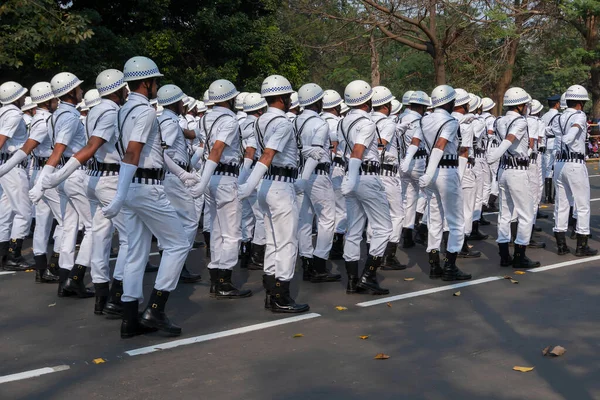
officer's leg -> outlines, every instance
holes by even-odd
[[[555,167],[555,179],[556,193],[554,215],[555,225],[554,232],[567,232],[568,228],[569,212],[570,205],[569,203],[570,191],[568,187],[564,182],[565,167],[568,163],[558,162]]]
[[[389,208],[391,225],[391,232],[386,246],[382,263],[382,268],[398,270],[405,269],[406,265],[400,263],[396,257],[396,251],[399,244],[402,230],[402,225],[404,221],[404,207],[402,195],[400,179],[395,176],[383,176],[380,178],[385,190],[386,197]]]
[[[88,198],[87,192],[88,180],[89,177],[82,171],[76,171],[66,182],[65,191],[76,210],[79,218],[79,223],[83,225],[85,232],[75,261],[77,265],[81,265],[86,267],[90,267],[91,252],[92,244],[91,240],[92,228],[92,213],[97,207],[97,200]]]
[[[310,196],[306,193],[297,196],[297,201],[300,206],[298,237],[299,254],[303,261],[303,267],[307,273],[310,273],[310,261],[306,259],[312,259],[314,250],[312,242],[312,233],[313,221],[315,214],[314,214]],[[312,182],[308,182],[307,189],[312,185]]]
[[[317,176],[313,184],[309,194],[317,216],[318,226],[318,232],[316,246],[314,252],[314,256],[327,260],[332,246],[333,239],[335,228],[335,194],[332,187],[331,182],[326,176]]]
[[[336,221],[335,234],[345,234],[347,229],[347,223],[346,202],[341,190],[341,185],[343,181],[344,175],[343,169],[335,166],[332,175],[332,182],[334,190],[335,196],[336,217]]]
[[[259,187],[259,190],[257,196],[259,207],[264,216],[265,236],[264,271],[266,275],[274,277],[275,275],[275,257],[276,253],[275,242],[276,244],[275,235],[275,230],[273,224],[273,215],[271,211],[271,208],[267,200],[267,196],[270,190],[276,190],[272,187],[273,181],[268,180],[264,180]]]

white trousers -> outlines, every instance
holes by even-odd
[[[533,224],[534,226],[537,218],[537,213],[542,194],[541,195],[541,190],[542,186],[540,185],[541,175],[541,153],[540,158],[530,161],[528,172],[529,181],[531,186],[532,198],[532,211],[533,213],[532,218]]]
[[[268,275],[274,275],[279,281],[291,281],[294,275],[296,261],[298,250],[298,236],[297,238],[299,210],[293,183],[268,180],[263,180],[258,189],[258,200],[265,216],[266,241],[264,263],[264,272]]]
[[[422,194],[419,185],[419,178],[423,175],[424,171],[412,170],[405,174],[402,174],[401,178],[402,192],[402,197],[404,200],[405,214],[403,228],[414,229],[416,213],[418,212],[423,213],[426,202],[425,197],[420,195]],[[419,203],[420,197],[424,197],[421,203],[422,210],[419,210]]]
[[[555,167],[556,199],[554,215],[555,223],[554,232],[566,232],[568,229],[568,218],[570,203],[569,199],[572,198],[574,202],[574,208],[577,212],[577,222],[576,233],[586,235],[590,234],[590,188],[587,168],[585,163],[565,162],[556,162]]]
[[[176,211],[180,218],[191,250],[193,245],[198,227],[199,219],[196,209],[196,205],[193,198],[181,180],[174,175],[167,173],[164,182],[164,187],[169,201]]]
[[[61,268],[71,270],[75,263],[88,267],[91,265],[91,259],[92,241],[91,237],[92,231],[92,223],[93,213],[98,204],[94,201],[90,201],[87,195],[88,177],[85,173],[85,171],[80,169],[75,171],[63,182],[58,187],[58,191],[60,199],[61,214],[63,221],[63,233],[61,241],[60,256],[59,264]],[[75,260],[75,248],[80,224],[82,224],[85,230],[84,237],[81,243],[77,257]]]
[[[495,182],[496,186],[497,191],[496,170],[497,166],[491,165],[488,164],[486,158],[483,158],[482,167],[482,204],[488,205],[489,198],[492,193],[492,186]]]
[[[258,190],[255,189],[250,196],[242,201],[242,241],[252,241],[253,244],[260,245],[265,245],[266,241],[265,224],[264,220],[265,218],[261,207],[258,201]]]
[[[364,228],[368,217],[370,225],[370,229],[372,233],[371,237],[369,254],[378,257],[382,257],[392,232],[392,226],[390,214],[390,209],[387,197],[382,195],[385,189],[378,175],[360,175],[359,182],[355,191],[346,196],[346,204],[348,228],[344,248],[344,256],[345,261],[360,261],[360,245]]]
[[[239,248],[241,237],[241,204],[238,198],[238,190],[237,177],[217,175],[213,175],[210,181],[205,199],[210,216],[210,226],[211,238],[210,243],[211,257],[211,261],[208,266],[209,269],[218,269],[231,270],[237,265]]]
[[[58,223],[54,232],[54,240],[53,251],[59,254],[61,245],[62,233],[62,218],[60,204],[60,198],[56,188],[52,188],[44,191],[44,195],[35,207],[36,223],[33,238],[33,251],[34,255],[42,255],[47,253],[48,242],[51,232],[54,218]],[[36,181],[41,170],[33,170],[32,175],[32,181]]]
[[[473,171],[475,175],[476,191],[476,197],[474,209],[473,214],[473,220],[478,221],[481,217],[483,204],[487,204],[489,197],[484,197],[484,186],[489,177],[489,166],[485,157],[479,157],[475,159],[475,166],[473,167]]]
[[[499,197],[500,207],[498,222],[498,234],[497,243],[508,243],[511,239],[510,223],[516,215],[518,223],[517,236],[514,242],[519,245],[528,245],[530,240],[533,226],[533,205],[534,201],[528,171],[516,169],[500,169],[499,174],[499,185],[500,193]]]
[[[128,251],[126,263],[123,274],[123,301],[143,300],[143,279],[145,269],[149,256],[153,234],[157,238],[163,248],[163,252],[159,269],[154,285],[154,289],[172,292],[176,288],[182,268],[189,251],[189,242],[179,216],[169,201],[162,185],[149,185],[132,183],[129,189],[126,200],[121,212],[123,214],[128,238]]]
[[[554,174],[555,162],[555,154],[553,150],[554,149],[547,149],[545,153],[544,152],[542,162],[543,176],[545,178],[553,178]]]
[[[331,178],[327,175],[322,175],[312,174],[307,183],[300,209],[298,237],[299,243],[299,256],[311,258],[314,256],[327,260],[332,246],[335,229],[335,218],[336,214],[335,199],[335,193],[332,184]],[[316,215],[318,228],[317,238],[315,247],[313,247],[312,236],[312,229],[314,216]]]
[[[389,241],[395,243],[399,243],[402,229],[404,223],[405,215],[404,203],[402,193],[402,186],[400,176],[381,176],[380,178],[382,182],[388,202],[391,222],[392,226],[392,231],[389,238]],[[368,224],[371,224],[370,219]]]
[[[474,170],[469,164],[464,173],[461,184],[463,195],[463,203],[464,223],[465,225],[464,230],[464,234],[468,236],[471,232],[477,195],[477,188],[476,175]]]
[[[115,279],[122,281],[129,245],[124,216],[121,212],[113,219],[107,219],[99,209],[94,214],[91,233],[93,246],[91,254],[91,270],[90,272],[93,283],[105,283],[110,281],[110,275],[109,260],[111,249],[113,235],[115,226],[118,232],[119,242],[119,250],[113,275]],[[95,177],[88,177],[88,196],[98,202],[101,207],[109,205],[117,192],[118,180],[118,175],[113,176]]]
[[[347,229],[346,201],[344,195],[342,194],[341,187],[345,174],[344,168],[336,166],[334,166],[332,172],[332,176],[331,178],[333,186],[335,197],[335,233],[345,234]]]
[[[428,200],[428,245],[427,252],[434,250],[440,250],[445,221],[446,221],[449,233],[449,237],[447,247],[448,252],[453,253],[457,253],[461,250],[464,240],[465,225],[463,193],[457,168],[437,168],[431,183],[426,192]]]
[[[30,182],[28,177],[27,170],[19,167],[14,167],[10,171],[0,178],[0,185],[2,185],[3,192],[0,198],[0,242],[7,242],[11,239],[23,239],[28,235],[30,228],[32,216],[32,205],[28,195]]]

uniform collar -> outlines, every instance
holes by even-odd
[[[219,106],[214,106],[213,109],[213,111],[218,112],[229,115],[234,116],[236,115],[233,111],[227,108]]]
[[[246,120],[247,121],[253,121],[257,120],[257,117],[254,115],[247,115]]]
[[[369,117],[371,116],[371,114],[361,109],[352,109],[348,112],[348,116],[349,115],[357,114]]]
[[[166,107],[163,111],[163,115],[168,116],[176,120],[178,120],[181,118],[186,119],[182,117],[181,117],[171,110],[167,108]]]
[[[319,114],[318,113],[314,111],[309,109],[305,109],[302,113],[302,114],[306,114],[308,116],[319,116]]]
[[[389,117],[384,114],[380,112],[373,112],[372,116],[374,117],[387,118]]]
[[[21,113],[23,113],[20,108],[15,105],[12,103],[10,104],[5,105],[1,108],[6,109],[13,109],[19,111]]]
[[[286,114],[283,110],[273,107],[268,107],[267,112],[272,113],[283,116],[286,116]]]
[[[512,111],[507,111],[506,116],[513,116],[522,117],[522,115],[517,112],[510,110]]]
[[[112,108],[119,109],[120,107],[117,103],[112,100],[106,99],[107,98],[102,98],[100,104],[102,104]]]
[[[61,102],[59,105],[57,110],[63,110],[66,112],[72,113],[73,114],[79,117],[80,116],[80,112],[76,109],[76,106],[70,103],[66,102]]]
[[[338,117],[340,116],[336,116],[336,115],[329,112],[323,112],[322,116],[323,118],[328,117],[332,117],[336,119],[340,118]]]
[[[442,114],[450,116],[451,114],[446,110],[442,108],[435,108],[433,114]]]
[[[128,99],[128,101],[134,101],[136,102],[145,104],[150,105],[149,101],[147,97],[139,93],[135,92],[130,92]]]

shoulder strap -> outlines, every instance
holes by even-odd
[[[61,117],[65,114],[66,114],[66,112],[62,112],[64,113],[60,113],[56,118],[53,118],[54,114],[50,119],[51,127],[51,133],[50,137],[51,141],[51,149],[54,149],[55,141],[55,128],[56,124],[60,118]]]
[[[228,117],[228,114],[220,114],[212,123],[210,127],[210,130],[207,129],[206,122],[206,118],[203,118],[203,125],[206,137],[205,146],[205,156],[207,159],[209,155],[211,150],[210,145],[210,140],[213,129],[216,123],[224,117]],[[231,117],[234,118],[235,120],[235,117]]]
[[[95,131],[99,121],[104,115],[113,110],[105,110],[99,115],[95,122],[93,127],[92,132]],[[86,135],[89,141],[90,136],[89,127],[89,118],[86,118],[85,131],[86,129]]]
[[[139,107],[145,104],[138,104],[130,108],[123,119],[122,125],[120,117],[122,110],[122,108],[118,111],[117,118],[117,126],[119,135],[115,147],[121,158],[123,158],[125,154],[126,150],[122,141],[124,125],[132,111]]]
[[[264,141],[264,136],[260,129],[259,123],[256,123],[255,126],[255,134],[257,142],[260,148],[261,149],[261,155],[265,148]],[[288,118],[280,115],[273,118],[269,121],[265,127],[265,135],[268,131],[268,129],[272,122],[279,119],[287,119]],[[257,122],[259,121],[262,116],[257,119]],[[263,116],[265,115],[264,113]]]
[[[349,146],[348,136],[344,131],[343,122],[343,118],[338,125],[338,130],[341,131],[343,138],[344,136],[345,146],[343,156],[345,160],[346,156]],[[352,129],[359,121],[364,120],[370,120],[366,117],[363,116],[358,118],[354,121],[348,126],[348,132],[349,134]]]
[[[430,144],[427,140],[425,133],[423,132],[422,123],[422,117],[419,121],[421,129],[423,134],[423,138],[425,142],[427,148],[428,154],[431,154],[433,147],[437,141],[440,135],[442,130],[448,123],[452,121],[452,119],[448,119],[441,125],[436,134],[434,141]]]

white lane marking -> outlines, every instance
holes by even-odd
[[[215,339],[236,335],[264,329],[291,323],[316,318],[322,316],[317,313],[309,313],[309,314],[292,317],[269,322],[252,325],[234,329],[183,339],[164,343],[127,351],[124,353],[130,356],[141,355],[163,350],[196,343],[203,342]]]
[[[17,272],[13,271],[2,271],[1,273],[0,271],[0,275],[7,275],[14,274]]]
[[[600,201],[600,198],[596,198],[594,199],[590,199],[590,202]]]
[[[154,253],[149,253],[149,256],[155,256],[161,254],[158,252],[152,252]],[[114,258],[109,258],[110,261],[114,261],[118,259],[116,257]]]
[[[368,307],[385,303],[412,298],[455,289],[504,279],[505,277],[495,276],[486,278],[438,287],[403,294],[395,296],[381,298],[374,300],[356,304],[356,306],[363,307]],[[586,257],[546,266],[527,270],[527,272],[541,272],[578,264],[580,264],[600,260],[600,255],[596,256]],[[513,269],[505,269],[509,271]]]
[[[596,177],[600,177],[600,175],[590,175],[587,177],[591,178]]]
[[[42,368],[18,373],[4,376],[0,376],[0,384],[21,380],[27,379],[35,377],[56,372],[64,371],[70,369],[70,367],[66,365],[58,365],[60,366]]]

